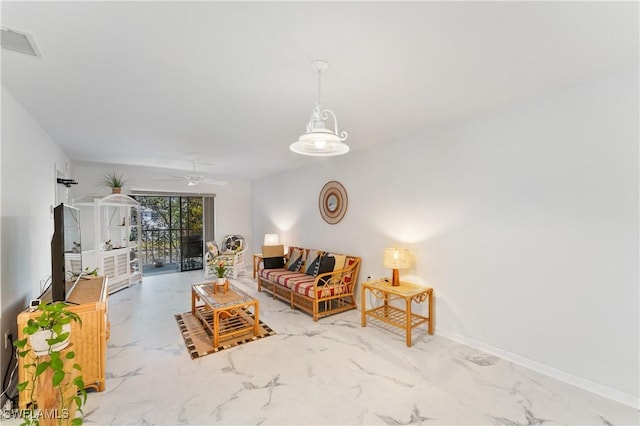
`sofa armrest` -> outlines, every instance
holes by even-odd
[[[353,293],[359,270],[360,263],[360,259],[356,258],[353,264],[346,268],[325,273],[319,274],[314,281],[314,294],[318,294],[318,291],[321,291],[322,296],[335,295],[350,293]]]

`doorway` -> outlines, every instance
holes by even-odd
[[[196,270],[203,268],[203,196],[163,195],[135,195],[134,197],[141,205],[142,226],[141,245],[140,253],[144,275],[167,272]]]

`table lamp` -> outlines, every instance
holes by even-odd
[[[408,249],[404,248],[386,248],[384,251],[384,268],[390,268],[393,270],[392,275],[392,286],[399,286],[399,269],[406,269],[410,268],[410,254]]]
[[[263,245],[268,246],[279,245],[279,239],[278,234],[265,234],[264,241]]]

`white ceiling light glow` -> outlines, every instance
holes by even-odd
[[[321,73],[328,68],[328,62],[321,60],[315,60],[310,65],[318,72],[318,98],[310,119],[306,127],[306,133],[300,136],[297,142],[290,145],[290,150],[298,154],[312,156],[332,156],[345,154],[349,151],[349,147],[343,142],[347,139],[348,135],[346,131],[339,132],[336,115],[330,109],[322,109],[321,104]],[[331,116],[335,127],[333,131],[324,124]]]

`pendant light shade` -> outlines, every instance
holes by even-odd
[[[298,154],[312,156],[332,156],[345,154],[349,151],[349,147],[344,142],[348,136],[347,132],[338,130],[337,118],[332,110],[322,108],[320,104],[321,94],[321,72],[328,68],[328,62],[321,60],[316,60],[311,63],[312,67],[316,69],[318,73],[318,99],[306,128],[306,133],[300,136],[297,142],[290,145],[290,150]],[[325,122],[332,117],[334,126],[333,130],[327,127]]]

